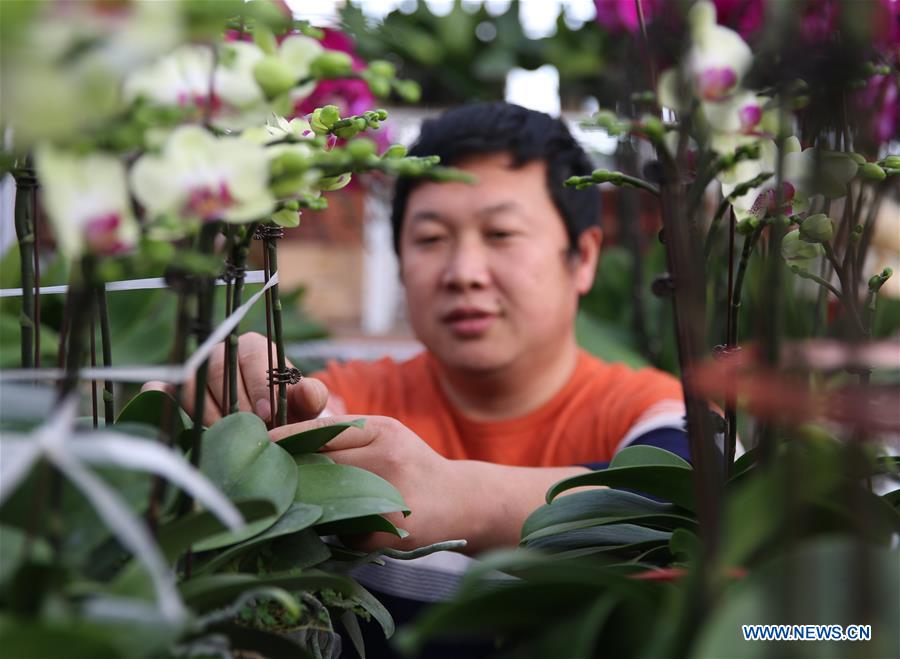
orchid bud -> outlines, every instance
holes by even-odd
[[[360,131],[355,124],[351,123],[350,125],[343,126],[333,129],[334,135],[342,139],[351,139],[357,135]]]
[[[889,155],[882,160],[880,164],[885,168],[896,169],[900,168],[900,155]]]
[[[319,188],[324,191],[332,191],[340,189],[348,185],[351,179],[351,173],[346,173],[337,176],[322,178],[319,182]]]
[[[371,73],[382,78],[385,78],[390,80],[396,78],[396,67],[390,62],[383,60],[374,60],[369,63],[368,69]]]
[[[853,229],[849,236],[849,240],[854,243],[859,241],[862,235],[864,228],[862,224],[857,224]]]
[[[408,150],[404,145],[400,144],[391,144],[380,157],[390,159],[401,158],[407,155]]]
[[[290,67],[281,60],[274,56],[267,56],[257,62],[253,69],[254,78],[267,97],[271,99],[280,95],[294,87],[296,79]]]
[[[658,143],[663,140],[665,133],[664,125],[660,119],[652,115],[645,115],[641,120],[641,129],[652,142]]]
[[[300,225],[300,213],[295,209],[293,210],[285,208],[275,212],[272,216],[272,221],[277,225],[286,228],[294,228]]]
[[[882,270],[881,273],[874,275],[868,280],[868,289],[870,293],[877,293],[887,280],[892,276],[893,272],[891,268],[887,267]]]
[[[363,160],[376,154],[377,148],[375,142],[367,138],[359,138],[351,140],[346,146],[347,151],[355,160]]]
[[[870,181],[879,182],[884,180],[887,175],[884,169],[876,163],[867,163],[859,168],[859,173],[860,177]]]
[[[295,200],[288,200],[283,203],[283,207],[288,210],[298,211],[300,207],[299,201]]]
[[[366,81],[371,92],[376,96],[381,97],[385,97],[389,95],[391,90],[390,80],[388,78],[377,75],[370,75],[366,77]]]
[[[851,152],[847,154],[856,164],[861,166],[866,164],[866,160],[864,156],[858,153]]]
[[[783,237],[781,247],[781,252],[784,259],[788,261],[804,261],[816,258],[822,253],[822,249],[820,245],[811,243],[801,240],[800,230],[794,230],[789,232]]]
[[[326,50],[316,57],[310,64],[310,71],[311,75],[319,79],[338,78],[351,74],[353,61],[351,56],[347,53],[341,51],[331,50]]]
[[[292,176],[302,173],[308,169],[311,164],[311,159],[297,150],[283,151],[270,162],[270,173],[273,177]]]
[[[405,101],[411,103],[417,103],[421,97],[421,88],[414,80],[396,80],[394,83],[394,88],[397,94]]]
[[[820,213],[807,217],[800,225],[799,234],[801,239],[808,243],[824,243],[830,241],[834,235],[834,223],[827,215]]]

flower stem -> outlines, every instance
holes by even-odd
[[[253,223],[247,227],[240,230],[239,239],[232,248],[231,261],[235,268],[234,283],[231,292],[231,299],[230,306],[232,311],[241,306],[246,264],[249,248],[249,243],[256,229],[257,223]],[[238,385],[239,357],[239,327],[236,327],[229,336],[227,345],[228,353],[229,399],[229,413],[233,414],[239,411]],[[256,401],[251,401],[251,405],[255,405]]]
[[[22,288],[21,311],[19,319],[21,346],[21,367],[30,368],[34,366],[35,305],[34,298],[34,255],[35,245],[33,229],[34,209],[31,189],[35,184],[33,174],[29,172],[16,177],[15,220],[15,228],[20,250],[20,271]]]
[[[110,326],[105,284],[101,283],[97,286],[96,295],[100,328],[103,366],[107,368],[112,367],[112,355]],[[114,391],[112,381],[105,380],[103,394],[105,426],[113,425],[115,418]]]
[[[272,298],[272,317],[274,326],[276,353],[279,373],[283,373],[286,369],[286,361],[283,338],[281,305],[278,284],[271,286]],[[281,426],[287,424],[287,385],[282,379],[278,386],[278,401],[276,426]],[[277,252],[277,244],[275,240],[270,239],[265,241],[270,271],[274,273],[278,271]]]

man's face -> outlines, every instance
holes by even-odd
[[[473,157],[456,166],[478,177],[477,184],[424,182],[409,195],[401,236],[401,275],[406,288],[409,317],[416,335],[446,368],[468,372],[492,372],[529,361],[537,365],[574,342],[573,328],[579,294],[589,290],[596,262],[596,248],[587,256],[569,257],[567,231],[547,189],[545,164],[538,160],[512,170],[508,154]]]

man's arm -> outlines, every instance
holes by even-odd
[[[361,540],[359,546],[365,550],[387,546],[409,549],[451,539],[467,539],[466,553],[478,553],[492,548],[515,546],[518,542],[521,527],[527,516],[543,503],[546,491],[558,480],[589,471],[586,467],[516,467],[469,460],[450,460],[438,454],[419,437],[399,421],[386,417],[366,417],[363,428],[347,428],[321,450],[337,462],[363,468],[373,472],[390,482],[400,491],[412,512],[408,517],[390,516],[393,522],[411,534],[402,540],[387,534],[374,534]],[[358,418],[338,416],[285,426],[271,431],[270,435],[276,440],[313,428]]]

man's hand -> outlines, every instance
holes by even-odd
[[[415,433],[394,418],[368,416],[362,428],[352,427],[345,430],[320,450],[336,462],[363,468],[375,473],[391,483],[400,491],[411,511],[405,519],[398,513],[386,516],[396,525],[408,531],[410,535],[402,540],[386,533],[376,533],[354,540],[354,544],[367,551],[383,546],[407,550],[445,540],[466,539],[468,543],[464,551],[473,554],[490,548],[517,545],[522,524],[528,515],[543,503],[546,490],[558,480],[587,471],[584,467],[534,468],[516,467],[469,460],[450,460],[437,453]],[[303,431],[360,418],[352,416],[335,416],[281,427],[270,431],[270,436],[277,441]]]
[[[255,413],[268,423],[273,417],[269,396],[267,347],[272,353],[272,364],[277,364],[274,345],[269,344],[265,337],[257,333],[246,333],[239,338],[237,387],[240,411]],[[297,385],[288,385],[288,422],[292,423],[315,418],[322,412],[328,401],[328,390],[320,380],[305,377]],[[225,371],[225,344],[219,344],[210,356],[206,386],[203,424],[209,426],[227,413],[229,402],[222,399]],[[182,405],[192,417],[195,397],[195,379],[190,379],[182,389]],[[142,390],[160,390],[174,393],[174,386],[161,382],[153,381],[143,385]]]

